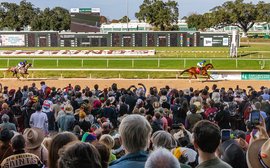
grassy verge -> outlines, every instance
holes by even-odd
[[[87,68],[89,69],[94,68],[107,69],[105,68],[126,69],[183,69],[191,67],[196,65],[200,60],[205,59],[209,64],[209,62],[213,64],[216,69],[239,69],[239,70],[243,69],[258,70],[262,68],[265,69],[270,69],[270,60],[261,60],[231,59],[219,59],[221,60],[208,58],[180,59],[152,59],[152,60],[145,58],[137,59],[123,59],[119,60],[113,59],[108,59],[108,63],[106,59],[97,60],[85,59],[83,61],[80,59],[64,60],[66,59],[53,60],[47,59],[43,60],[37,59],[33,61],[31,58],[27,61],[32,63],[34,68],[54,68],[52,69],[59,68],[75,68],[80,69]],[[7,60],[2,59],[0,62],[0,68],[6,68],[10,66],[15,66],[21,59],[15,60],[17,59]]]

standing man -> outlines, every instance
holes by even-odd
[[[36,103],[35,110],[36,108],[36,112],[31,115],[29,125],[30,123],[31,128],[35,127],[38,128],[42,129],[45,132],[43,133],[48,133],[48,119],[46,114],[41,111],[42,110],[42,106],[38,103]]]
[[[201,120],[203,121],[200,121],[195,125],[193,129],[194,143],[194,147],[198,150],[199,156],[199,165],[195,168],[231,168],[231,166],[221,160],[215,155],[215,151],[216,151],[221,141],[221,136],[219,127],[215,124],[211,122],[206,120]]]

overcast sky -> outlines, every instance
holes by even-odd
[[[127,14],[127,5],[128,7],[128,15],[131,19],[135,19],[135,12],[138,12],[139,8],[143,1],[144,0],[26,0],[33,3],[37,7],[42,9],[48,7],[53,8],[51,7],[59,6],[63,7],[67,9],[74,8],[81,8],[86,7],[101,8],[101,14],[111,19],[119,19]],[[208,11],[214,7],[223,4],[226,0],[175,0],[179,3],[180,18],[195,12],[198,13],[203,13]],[[12,2],[19,3],[21,0],[0,0],[0,2]],[[252,0],[253,3],[256,3],[260,0]],[[264,0],[264,2],[270,3],[270,0]],[[251,0],[244,0],[247,2],[251,2]]]

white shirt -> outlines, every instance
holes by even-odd
[[[34,127],[42,129],[45,132],[49,131],[48,130],[48,119],[46,114],[40,111],[37,111],[31,115],[29,123],[31,127]]]

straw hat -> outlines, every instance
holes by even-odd
[[[163,102],[167,102],[167,97],[165,96],[161,96],[160,99],[160,104],[165,103]]]
[[[73,107],[69,104],[68,104],[64,106],[64,110],[66,113],[73,114]]]
[[[248,167],[251,168],[259,168],[270,167],[270,139],[260,139],[258,140],[254,140],[256,141],[252,142],[248,149],[246,156],[247,160]]]
[[[44,135],[43,130],[42,130],[38,128],[30,128],[25,130],[23,135],[26,141],[26,149],[34,149],[40,146],[43,141],[44,137]]]

